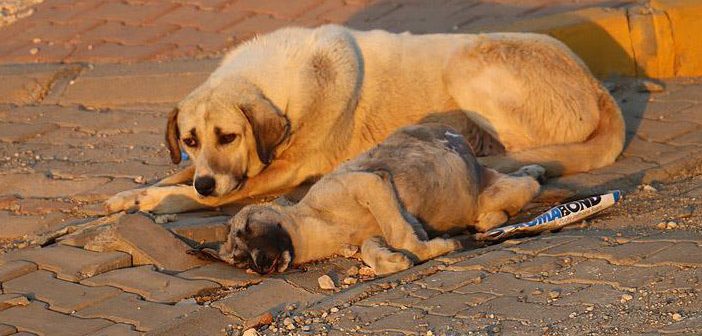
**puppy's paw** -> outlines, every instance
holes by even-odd
[[[524,166],[509,175],[519,177],[524,176],[530,176],[536,180],[540,183],[544,183],[546,179],[546,169],[539,165],[534,164],[530,165]]]

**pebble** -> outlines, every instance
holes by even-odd
[[[283,324],[286,326],[291,325],[293,323],[291,318],[289,317],[288,317],[284,319]]]
[[[146,178],[143,176],[138,176],[134,178],[134,182],[138,184],[146,184]]]
[[[333,307],[330,309],[330,313],[335,313],[339,311],[339,309],[335,307]]]
[[[633,299],[633,296],[629,294],[622,294],[620,302],[623,303],[629,301]]]
[[[320,288],[322,289],[331,290],[336,289],[336,287],[333,280],[332,279],[329,275],[323,275],[318,278],[318,283]]]
[[[303,326],[301,329],[304,331],[310,331],[311,329],[311,327],[306,325],[307,326]]]
[[[594,307],[592,306],[588,306],[587,308],[586,306],[586,311],[590,312],[594,310]]]
[[[354,245],[346,245],[342,248],[341,253],[343,257],[349,258],[353,256],[358,252],[359,248],[358,246]]]
[[[359,268],[356,266],[351,266],[346,272],[347,275],[350,276],[354,276],[358,275],[359,271]]]
[[[31,48],[29,51],[30,54],[32,55],[36,55],[39,51],[39,49],[35,47],[36,48]]]
[[[553,291],[549,291],[548,295],[550,299],[558,299],[556,298],[560,297],[560,292],[556,290],[551,290]]]
[[[650,80],[641,80],[639,83],[638,87],[638,91],[641,92],[660,92],[664,91],[664,87],[660,84]]]
[[[648,192],[658,192],[658,190],[654,187],[648,184],[643,184],[641,187],[642,190]]]
[[[576,314],[578,313],[574,312],[570,314],[569,313],[569,318],[574,318],[578,315]]]
[[[368,277],[375,276],[375,273],[372,268],[365,266],[360,268],[358,273],[359,275]]]
[[[531,294],[534,295],[539,295],[543,294],[543,291],[540,289],[536,289],[532,291]]]
[[[244,331],[243,336],[258,336],[259,334],[256,329],[252,328],[251,328]]]
[[[351,285],[356,284],[358,280],[356,278],[350,277],[346,277],[348,278],[343,279],[343,283],[347,285]]]
[[[682,315],[678,313],[674,313],[672,316],[672,319],[675,321],[679,321],[683,320],[683,319]]]
[[[678,227],[678,224],[676,222],[670,221],[666,223],[666,229],[670,230],[674,229]]]

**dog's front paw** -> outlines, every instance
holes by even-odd
[[[149,211],[153,210],[157,203],[152,200],[152,198],[148,188],[143,189],[137,189],[129,190],[118,193],[107,200],[104,205],[107,213],[113,213],[121,211]]]

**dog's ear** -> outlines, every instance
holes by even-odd
[[[173,163],[176,164],[180,163],[181,159],[181,153],[179,143],[179,131],[177,123],[177,119],[179,111],[180,110],[176,107],[169,113],[168,118],[166,132],[166,138],[165,138],[167,146],[170,152],[170,156]]]
[[[257,152],[259,159],[263,164],[268,165],[272,161],[275,148],[285,140],[289,134],[290,125],[286,117],[280,114],[269,101],[262,97],[254,104],[240,105],[239,108],[246,117],[252,128],[255,139]]]

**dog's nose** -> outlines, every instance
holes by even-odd
[[[212,194],[215,188],[215,179],[211,176],[203,176],[195,179],[194,186],[196,190],[200,195],[204,196],[208,196]]]

